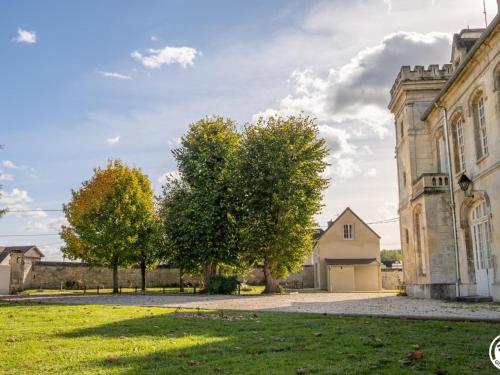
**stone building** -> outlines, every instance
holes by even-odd
[[[28,246],[10,246],[6,247],[0,246],[0,294],[8,294],[13,291],[21,290],[28,279],[34,263],[40,261],[42,257],[44,257],[43,253],[34,245],[30,245]]]
[[[395,117],[396,137],[396,156],[398,173],[400,229],[406,290],[410,296],[429,298],[450,298],[470,296],[486,296],[500,302],[500,37],[499,14],[486,29],[465,29],[454,36],[451,51],[451,64],[428,66],[402,67],[391,90],[389,108]]]

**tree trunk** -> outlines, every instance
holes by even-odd
[[[205,288],[208,284],[208,282],[211,276],[216,275],[216,268],[217,270],[216,263],[212,261],[207,263],[206,263],[203,268],[204,268],[203,273],[204,271],[204,280]]]
[[[183,275],[183,271],[180,267],[179,272],[179,286],[181,294],[183,291],[184,293],[184,284]]]
[[[115,294],[119,292],[118,283],[118,265],[119,264],[115,263],[113,265],[113,293]]]
[[[264,263],[264,269],[265,285],[265,289],[263,293],[268,294],[273,294],[277,292],[278,290],[278,281],[273,278],[270,265],[269,266],[269,261],[266,259]]]
[[[140,265],[141,273],[141,288],[142,292],[146,293],[146,265],[145,260],[142,260]]]

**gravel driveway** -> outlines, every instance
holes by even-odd
[[[500,321],[500,305],[492,303],[463,303],[432,300],[413,299],[408,297],[399,297],[392,293],[302,293],[289,295],[229,296],[189,295],[98,295],[76,296],[30,297],[22,300],[75,304],[101,304],[155,306],[212,309],[295,312],[320,313],[343,315],[358,315],[429,318],[495,320]]]

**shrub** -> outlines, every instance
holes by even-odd
[[[65,285],[65,289],[73,290],[77,290],[82,288],[83,286],[81,282],[73,280],[69,280],[67,281],[66,281],[64,285]]]
[[[236,276],[213,275],[209,279],[205,289],[207,293],[212,294],[230,294],[234,293],[237,289],[238,285],[238,281]]]

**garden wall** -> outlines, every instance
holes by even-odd
[[[382,288],[388,290],[396,290],[400,287],[403,282],[403,271],[400,269],[396,269],[386,268],[381,270],[382,282]]]
[[[69,283],[75,282],[82,286],[86,286],[89,288],[94,288],[98,286],[102,288],[108,288],[112,287],[112,269],[101,267],[92,267],[83,263],[59,262],[37,262],[34,263],[28,276],[25,281],[23,288],[26,289],[57,289]],[[158,287],[172,285],[178,285],[179,281],[179,270],[165,266],[160,266],[157,268],[147,272],[146,281],[146,287]],[[120,268],[118,273],[119,283],[120,287],[140,287],[141,283],[140,268]],[[193,278],[185,277],[184,282],[194,282]]]
[[[75,283],[81,287],[94,288],[98,286],[101,288],[112,288],[112,269],[101,267],[92,267],[83,263],[38,261],[33,264],[30,269],[24,280],[24,284],[21,289],[53,289],[66,288],[68,284]],[[146,273],[146,286],[150,288],[155,287],[179,285],[179,270],[176,268],[171,268],[167,266],[161,266]],[[140,278],[140,268],[120,268],[118,274],[120,287],[140,287],[141,283]],[[303,284],[303,288],[312,288],[314,284],[313,266],[306,266],[299,272],[290,274],[286,281],[290,282],[296,280]],[[264,276],[262,268],[256,268],[247,275],[238,278],[244,282],[253,285],[262,285],[264,282]],[[194,277],[184,277],[184,282],[198,284],[200,282]]]

